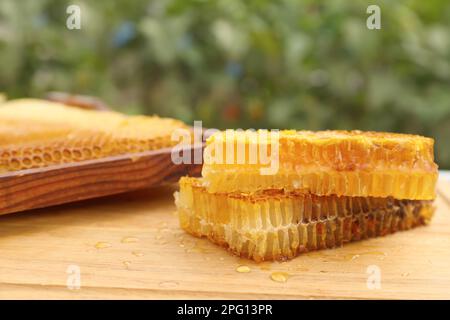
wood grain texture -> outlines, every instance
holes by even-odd
[[[191,164],[185,164],[175,165],[171,159],[171,148],[158,150],[140,153],[123,155],[74,163],[58,165],[42,168],[17,171],[0,174],[0,215],[15,212],[44,207],[114,194],[142,188],[158,186],[175,182],[183,175],[199,176],[201,171],[201,165]],[[195,152],[194,147],[190,152]]]
[[[441,196],[436,200],[437,212],[430,225],[384,237],[349,244],[341,248],[314,252],[302,255],[290,261],[258,264],[236,257],[205,239],[197,239],[180,230],[172,196],[175,186],[166,186],[71,204],[19,213],[0,217],[0,298],[28,298],[35,299],[50,298],[75,299],[116,298],[161,299],[172,298],[275,299],[344,298],[371,298],[450,299],[450,207]],[[69,290],[67,286],[67,267],[75,264],[81,269],[81,289]],[[367,268],[372,265],[379,266],[381,273],[381,289],[367,289]],[[285,283],[274,282],[270,277],[272,272],[287,272],[290,276]],[[235,268],[240,265],[247,265],[252,270],[248,273],[238,273]],[[95,246],[100,242],[112,245],[101,249]],[[136,242],[123,241],[132,236]],[[438,189],[447,188],[443,183]]]
[[[438,192],[441,197],[446,201],[449,206],[450,206],[450,181],[448,180],[441,180],[440,183],[440,188],[438,188]]]

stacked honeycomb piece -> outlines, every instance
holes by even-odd
[[[281,131],[276,139],[264,137],[256,140],[245,132],[217,133],[208,139],[205,151],[205,162],[201,178],[181,178],[180,191],[175,195],[181,227],[197,237],[205,237],[241,256],[259,261],[268,260],[281,260],[294,257],[300,253],[318,249],[340,246],[346,242],[384,235],[401,230],[406,230],[429,222],[434,212],[432,201],[435,196],[435,186],[438,174],[433,155],[433,139],[411,135],[353,131],[329,131],[317,132],[295,131]],[[262,174],[261,169],[269,165],[250,161],[255,146],[265,146],[268,153],[277,150],[277,170],[269,174]],[[221,145],[227,143],[219,157],[214,157]],[[245,151],[239,162],[237,150]],[[213,156],[214,160],[208,160],[208,156]]]
[[[85,110],[49,101],[32,99],[20,99],[6,102],[0,105],[0,172],[13,171],[47,166],[57,164],[87,160],[116,155],[140,152],[168,147],[176,144],[171,139],[171,135],[174,130],[180,128],[188,128],[183,123],[177,120],[157,117],[135,116],[128,116],[114,112],[104,112],[92,110]]]

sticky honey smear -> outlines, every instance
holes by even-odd
[[[114,155],[131,154],[130,160],[136,161],[132,154],[150,150],[154,150],[172,146],[179,142],[170,140],[173,131],[180,128],[187,129],[186,125],[177,120],[165,118],[140,116],[128,116],[114,112],[105,112],[79,109],[52,102],[33,99],[20,99],[6,102],[0,106],[0,172],[12,171],[49,166],[49,165],[95,159]]]
[[[213,160],[204,164],[202,174],[210,192],[254,192],[267,189],[301,190],[318,195],[338,195],[358,197],[392,197],[398,199],[421,200],[430,200],[435,198],[435,187],[438,175],[437,166],[434,162],[433,147],[434,139],[414,135],[355,131],[322,131],[316,132],[287,130],[280,131],[278,140],[264,135],[251,136],[246,132],[236,132],[231,136],[222,131],[208,138],[205,154],[210,155]],[[275,174],[261,175],[261,169],[270,166],[266,163],[260,163],[250,156],[262,146],[267,146],[266,152],[268,156],[278,148],[278,169]],[[225,144],[230,144],[228,150]]]
[[[232,193],[211,193],[207,191],[202,180],[197,178],[181,178],[180,183],[180,192],[175,194],[181,228],[198,237],[205,237],[218,244],[227,248],[236,254],[257,261],[290,259],[303,252],[340,246],[347,242],[379,236],[383,236],[401,230],[405,230],[428,223],[434,211],[431,201],[407,200],[396,200],[392,198],[319,196],[309,194],[276,190],[267,190],[254,194]]]
[[[95,248],[99,249],[103,249],[108,248],[112,246],[110,243],[106,242],[98,242],[95,244]]]

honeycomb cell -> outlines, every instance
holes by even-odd
[[[41,164],[43,161],[43,160],[39,155],[38,157],[37,155],[33,157],[32,160],[33,164],[37,165],[37,166]]]
[[[27,168],[30,168],[32,165],[32,160],[30,158],[26,157],[21,160],[23,161],[21,161],[23,166]]]
[[[66,148],[64,150],[63,148],[62,156],[67,159],[70,159],[72,156],[72,151]]]
[[[18,170],[21,166],[20,160],[19,162],[17,159],[13,159],[9,162],[9,166],[14,169]]]
[[[62,159],[62,155],[60,151],[56,150],[53,153],[53,159],[57,161],[57,162],[61,160]]]
[[[88,159],[92,157],[92,151],[88,148],[83,148],[82,151],[83,157],[86,159]]]
[[[81,160],[82,158],[82,154],[80,150],[75,149],[75,150],[72,151],[73,157],[76,160]]]
[[[53,161],[52,156],[50,153],[46,152],[43,155],[43,161],[49,163]]]

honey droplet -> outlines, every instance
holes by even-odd
[[[242,273],[248,273],[252,270],[247,266],[245,265],[241,265],[237,267],[236,270],[237,272]]]
[[[344,260],[351,261],[353,261],[360,258],[360,257],[365,256],[371,255],[380,256],[380,259],[384,259],[387,255],[385,252],[377,251],[365,251],[367,252],[362,252],[358,254],[347,254],[344,256]]]
[[[111,244],[107,242],[97,242],[95,246],[95,248],[100,249],[111,247]]]
[[[287,281],[289,277],[289,274],[284,272],[273,272],[270,277],[271,277],[272,280],[276,282],[283,282],[283,283]]]
[[[132,254],[138,257],[141,257],[145,255],[141,252],[139,251],[133,251]]]
[[[401,276],[403,277],[407,277],[411,274],[408,272],[404,272],[406,273],[402,273]]]
[[[122,239],[121,242],[124,243],[134,243],[139,241],[139,239],[135,237],[126,237]]]
[[[360,256],[359,254],[348,254],[344,256],[344,260],[349,261],[353,261],[361,257]]]
[[[129,261],[123,261],[123,264],[128,270],[131,264],[131,262]]]

